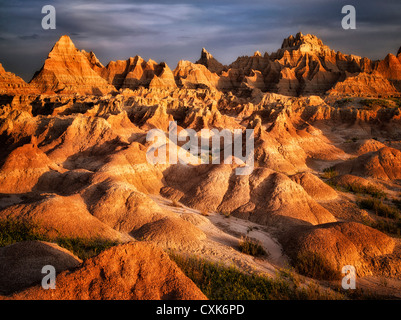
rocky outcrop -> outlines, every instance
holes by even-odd
[[[62,36],[54,46],[48,56],[41,70],[36,73],[30,83],[38,88],[42,92],[48,93],[53,92],[60,94],[73,94],[77,93],[81,94],[100,95],[108,93],[116,89],[102,78],[92,69],[94,56],[90,57],[91,63],[87,55],[79,51],[68,36]],[[95,64],[97,64],[96,59]]]
[[[191,63],[190,61],[181,60],[174,71],[174,75],[178,85],[185,88],[190,89],[203,89],[207,88],[214,89],[219,87],[219,77],[217,74],[213,73],[207,69],[204,65]]]
[[[200,59],[195,63],[204,65],[207,69],[214,73],[219,74],[223,71],[226,71],[227,67],[222,64],[218,61],[204,48],[202,50]]]
[[[115,61],[111,61],[100,73],[102,77],[119,89],[125,89],[126,88],[134,90],[140,87],[160,89],[172,89],[176,88],[176,85],[173,73],[166,63],[161,63],[159,64],[152,60],[147,61],[136,55],[134,58],[130,58],[124,61],[123,60]]]
[[[376,72],[380,74],[385,78],[389,80],[401,80],[401,56],[397,57],[390,53],[385,58],[385,59],[380,61],[377,65],[375,69]]]
[[[0,64],[0,95],[6,94],[13,95],[23,94],[28,95],[32,95],[39,94],[39,90],[34,86],[27,83],[21,78],[17,76],[10,72],[6,72],[1,63]]]

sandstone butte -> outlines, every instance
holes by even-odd
[[[222,65],[204,47],[197,63],[181,60],[173,70],[167,64],[136,56],[102,65],[94,53],[78,50],[68,36],[61,37],[51,50],[43,66],[28,84],[0,66],[0,230],[15,236],[15,226],[22,225],[33,229],[39,240],[11,236],[0,250],[0,298],[7,299],[206,299],[206,295],[197,287],[200,271],[185,274],[166,252],[185,257],[191,256],[273,277],[289,265],[300,275],[301,287],[307,287],[311,280],[324,292],[345,297],[326,285],[342,286],[338,278],[344,265],[355,265],[359,286],[380,296],[401,298],[401,250],[399,216],[401,169],[400,52],[377,61],[333,51],[315,36],[298,33],[285,39],[277,51],[269,54],[256,51],[253,55],[240,57],[229,65]],[[184,141],[165,140],[168,153],[183,159],[189,156],[197,162],[190,165],[170,163],[151,164],[147,159],[147,152],[153,143],[146,138],[150,129],[158,129],[167,133],[171,121],[177,121],[177,131],[191,128],[199,134],[202,129],[254,129],[254,167],[251,173],[243,176],[234,174],[241,163],[225,163],[224,145],[220,145],[220,164],[206,163],[212,153],[191,154],[183,148]],[[45,291],[40,286],[42,264],[53,264],[57,270],[57,291]],[[239,250],[239,243],[245,236],[257,241],[269,254],[257,259]],[[86,245],[83,252],[66,246],[65,239],[81,243],[111,243],[111,247],[92,254]],[[320,267],[307,269],[310,261]]]

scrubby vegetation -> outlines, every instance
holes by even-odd
[[[174,199],[175,200],[172,200],[171,206],[179,208],[183,207],[182,206],[178,201]]]
[[[362,99],[361,101],[360,99],[360,104],[366,107],[374,109],[378,107],[391,107],[391,103],[389,101],[382,99]]]
[[[330,179],[335,177],[338,176],[338,171],[336,171],[334,167],[328,167],[330,168],[326,168],[323,170],[323,174],[322,177],[326,179]]]
[[[239,250],[243,253],[257,257],[262,256],[268,256],[268,254],[264,249],[260,242],[256,240],[252,239],[247,236],[246,237],[242,237],[239,242]]]
[[[332,181],[328,181],[327,183],[332,187],[340,191],[346,192],[350,192],[363,195],[368,195],[374,198],[381,199],[387,198],[387,194],[382,190],[375,186],[371,184],[367,185],[363,185],[359,183],[338,184]]]
[[[17,242],[26,241],[40,240],[44,241],[47,240],[46,237],[41,234],[39,230],[40,230],[38,226],[27,222],[23,222],[7,219],[2,219],[0,222],[0,248]]]
[[[381,220],[371,223],[366,223],[367,225],[380,231],[388,234],[391,236],[400,238],[401,236],[401,222],[399,221],[392,221]]]
[[[301,284],[299,278],[294,276],[292,272],[280,272],[274,279],[263,275],[249,274],[242,272],[234,266],[228,267],[222,264],[213,263],[205,260],[193,257],[184,257],[170,252],[170,257],[174,260],[181,269],[201,290],[209,299],[218,300],[271,300],[310,299],[341,299],[342,295],[331,292],[321,290],[317,284],[311,283],[309,285]]]
[[[231,213],[227,211],[223,211],[219,213],[225,216],[225,218],[230,218],[231,214]]]
[[[306,251],[306,252],[299,253],[295,259],[293,259],[292,264],[297,272],[301,274],[315,279],[324,280],[337,280],[341,278],[341,272],[334,269],[333,268],[325,257],[315,252]]]
[[[92,257],[109,248],[118,244],[118,242],[104,239],[94,239],[74,238],[60,237],[55,239],[51,239],[39,230],[43,230],[40,226],[32,223],[17,221],[8,219],[0,220],[0,248],[17,242],[26,241],[35,241],[33,240],[52,242],[56,243],[60,246],[74,253],[75,255],[84,260]]]
[[[399,211],[395,208],[388,205],[384,203],[379,199],[371,198],[373,197],[370,197],[359,200],[357,203],[361,209],[373,210],[377,215],[382,217],[394,219],[399,219],[400,215]]]
[[[335,102],[336,105],[340,107],[344,106],[349,103],[353,101],[353,99],[349,98],[342,98],[344,99],[340,99]]]

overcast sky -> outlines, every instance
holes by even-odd
[[[63,1],[59,0],[0,0],[0,61],[6,70],[15,73],[29,82],[35,71],[40,69],[48,53],[60,36],[66,34],[71,37],[77,48],[95,52],[100,61],[105,65],[111,60],[126,59],[131,56],[139,55],[146,59],[167,62],[171,69],[175,68],[178,61],[182,59],[196,61],[199,57],[203,46],[222,63],[229,64],[242,55],[251,55],[257,50],[271,53],[280,48],[283,39],[300,31],[315,34],[334,50],[368,57],[372,59],[383,59],[389,51],[395,54],[401,45],[401,0],[363,0],[359,1],[325,0],[209,0],[196,1],[118,0],[85,1],[81,0]],[[357,13],[357,30],[343,30],[341,26],[342,15],[341,8],[348,4],[354,5]],[[52,4],[57,11],[56,30],[42,30],[41,21],[44,16],[41,12],[42,6]]]

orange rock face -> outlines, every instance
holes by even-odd
[[[147,62],[140,57],[136,56],[125,61],[120,60],[111,62],[100,72],[101,76],[118,88],[126,88],[134,90],[142,86],[142,87],[159,89],[172,89],[176,88],[176,85],[173,73],[166,63],[162,63],[158,64],[151,60]]]
[[[99,95],[113,91],[114,87],[110,85],[93,70],[89,61],[86,55],[78,50],[68,36],[62,36],[54,46],[40,71],[32,79],[31,84],[37,87],[43,92],[52,92],[64,94],[74,94],[74,93]]]
[[[30,94],[34,95],[39,93],[39,90],[32,85],[30,85],[24,81],[24,80],[10,72],[6,72],[0,62],[0,95],[4,94],[8,94],[12,95],[21,94],[29,95]]]

